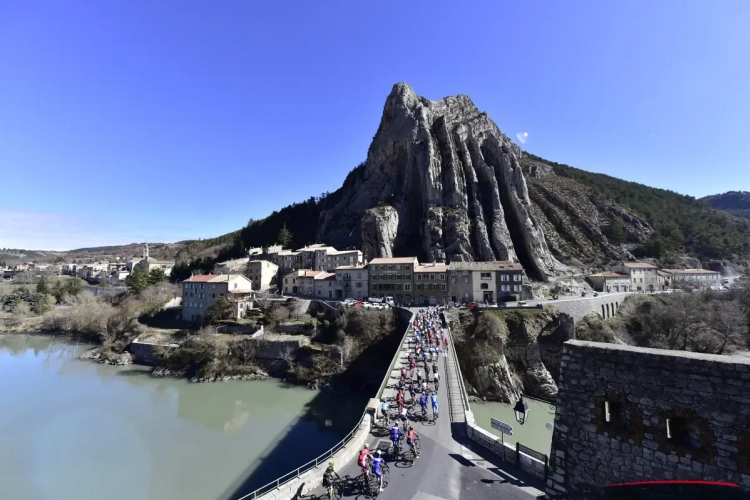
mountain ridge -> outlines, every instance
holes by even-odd
[[[361,247],[368,258],[393,255],[416,255],[422,260],[519,260],[532,277],[542,279],[575,268],[604,269],[616,261],[636,258],[667,259],[686,255],[703,262],[745,260],[750,257],[750,222],[710,208],[706,201],[550,161],[525,151],[500,131],[496,124],[464,94],[432,101],[416,94],[407,84],[397,83],[387,97],[378,129],[368,150],[367,159],[351,171],[338,189],[283,207],[237,231],[204,241],[194,240],[172,244],[178,265],[175,269],[178,278],[194,271],[209,271],[216,261],[241,255],[246,248],[274,244],[284,224],[292,234],[292,248],[320,241],[339,248]]]

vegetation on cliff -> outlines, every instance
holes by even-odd
[[[743,258],[750,256],[750,222],[736,219],[727,214],[713,210],[703,201],[673,192],[619,179],[608,175],[589,172],[566,165],[546,160],[526,152],[527,157],[552,166],[556,175],[568,178],[592,189],[596,196],[614,202],[647,220],[654,230],[650,238],[633,252],[636,256],[659,258],[671,253],[685,253],[703,260]]]
[[[750,192],[746,191],[732,191],[721,194],[707,196],[700,199],[709,204],[712,208],[725,211],[738,217],[750,218]]]
[[[572,321],[567,317],[551,310],[520,310],[469,312],[463,311],[450,313],[452,335],[456,350],[469,391],[478,396],[493,400],[514,403],[522,392],[551,399],[557,394],[556,379],[559,368],[559,358],[563,343],[573,337]]]

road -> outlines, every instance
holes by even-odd
[[[421,456],[412,464],[405,461],[392,462],[386,457],[391,473],[391,482],[377,498],[381,499],[417,500],[468,499],[487,500],[494,499],[527,500],[543,497],[544,485],[540,480],[517,470],[512,466],[474,444],[453,435],[447,400],[447,390],[442,382],[438,391],[440,406],[440,419],[423,422],[417,420],[413,424],[421,439]],[[361,469],[355,463],[345,464],[335,464],[338,474],[345,479],[344,498],[364,498],[352,479],[360,477]],[[393,372],[385,396],[392,399],[395,395],[395,386],[402,366],[408,366],[406,346]],[[387,430],[377,425],[371,432],[370,448],[374,450],[381,440],[388,444]],[[320,487],[302,499],[317,499],[326,497],[324,489]],[[438,365],[444,380],[444,360],[441,355]],[[407,393],[406,399],[408,408],[411,402]]]

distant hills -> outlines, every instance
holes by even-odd
[[[750,218],[750,192],[746,191],[730,191],[722,194],[713,195],[702,198],[701,200],[709,204],[712,208],[728,212],[738,217]]]

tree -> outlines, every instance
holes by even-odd
[[[605,235],[609,241],[613,244],[620,244],[626,242],[626,236],[624,222],[620,217],[616,216],[613,219],[610,225],[605,228]]]
[[[65,284],[65,293],[71,296],[78,296],[82,291],[82,287],[81,283],[78,278],[74,277]]]
[[[143,290],[149,285],[148,280],[149,276],[139,268],[135,268],[131,274],[127,285],[129,290],[133,292],[137,293]]]
[[[57,303],[63,303],[66,292],[65,287],[62,282],[59,278],[55,283],[55,284],[51,291],[52,296],[54,297]]]
[[[162,269],[152,269],[146,278],[147,285],[154,285],[167,280],[167,276]]]
[[[42,275],[39,280],[37,284],[36,289],[37,293],[44,294],[49,294],[50,292],[46,277]]]
[[[234,319],[234,303],[225,296],[220,296],[215,303],[207,308],[207,318],[211,324],[216,324],[223,320]]]
[[[278,241],[282,248],[288,248],[291,244],[293,236],[291,232],[288,229],[285,222],[278,236]]]

